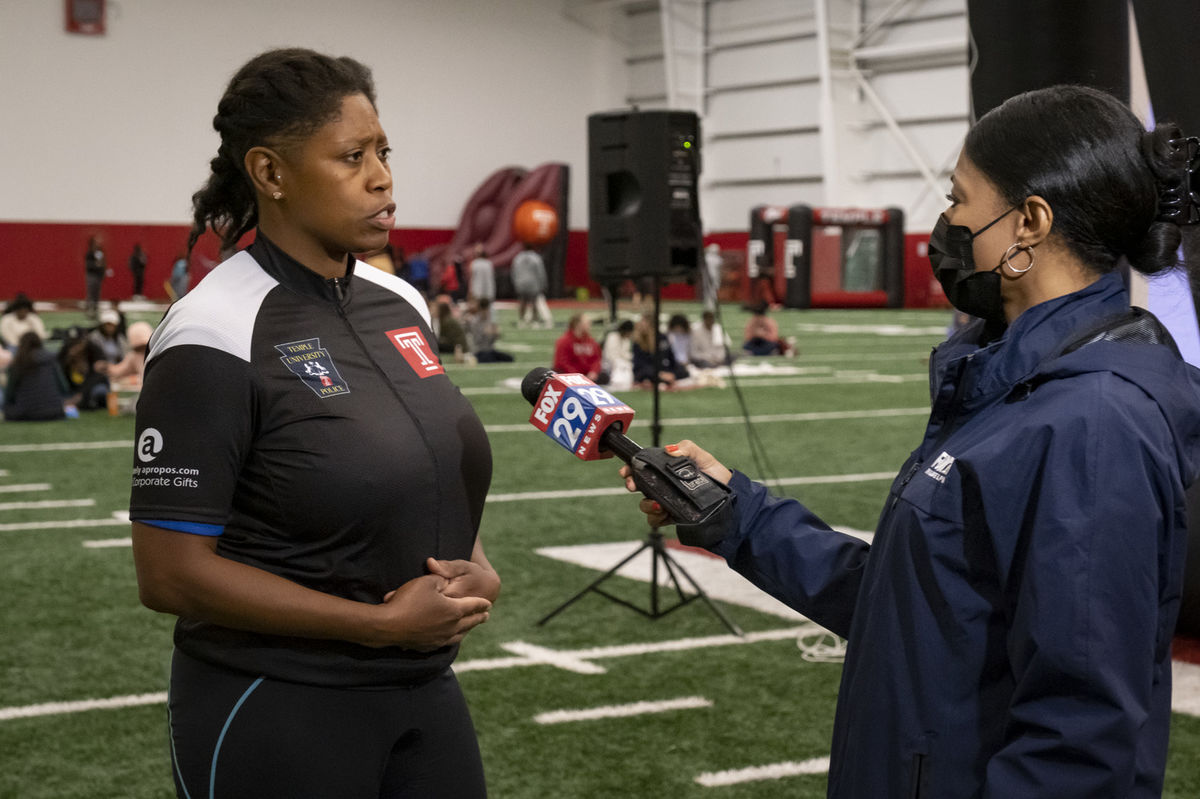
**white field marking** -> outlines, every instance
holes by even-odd
[[[533,718],[536,723],[544,725],[601,719],[620,718],[689,709],[697,709],[711,707],[713,703],[704,697],[694,696],[668,700],[642,701],[620,705],[601,706],[587,709],[550,711],[538,714]]]
[[[740,386],[748,388],[786,386],[848,385],[870,383],[893,383],[926,382],[929,376],[924,373],[900,374],[882,374],[872,370],[860,370],[836,372],[830,367],[808,367],[770,374],[762,377],[738,376],[737,381]],[[514,393],[520,390],[520,378],[511,378],[496,386],[462,389],[464,394],[486,395],[498,395]],[[690,377],[679,383],[681,387],[695,386]],[[712,370],[716,376],[727,377],[728,371]],[[612,391],[619,393],[633,390],[628,388],[619,390],[610,387]]]
[[[590,497],[617,496],[627,496],[631,493],[622,487],[542,491],[488,494],[486,501],[490,503],[498,502],[533,501]],[[836,484],[889,480],[895,479],[895,472],[877,472],[873,473],[862,473],[782,478],[770,481],[771,485],[779,486]]]
[[[81,543],[84,547],[93,549],[104,548],[132,547],[132,537],[109,539],[88,540]]]
[[[883,336],[916,336],[939,335],[945,337],[947,330],[947,326],[930,326],[912,327],[896,324],[878,324],[872,325],[799,323],[790,328],[800,332],[830,334],[869,334]]]
[[[767,481],[761,481],[773,486],[811,485],[836,484],[857,482],[880,481],[884,480],[891,481],[896,477],[896,472],[876,472],[872,473],[864,473],[836,475],[796,477],[774,479]]]
[[[927,417],[931,411],[927,406],[916,408],[890,408],[870,410],[812,412],[799,413],[751,415],[748,420],[752,423],[799,422],[813,422],[888,418],[915,416]],[[665,426],[669,425],[678,426],[686,425],[697,426],[720,424],[742,424],[747,420],[743,416],[727,416],[725,417],[683,417],[662,419],[661,423]],[[530,425],[530,429],[537,430]]]
[[[881,383],[897,384],[918,382],[923,383],[928,380],[927,375],[919,374],[895,375],[872,373],[868,375],[854,376],[844,376],[838,375],[826,378],[816,377],[774,378],[758,380],[739,381],[739,385],[745,388],[788,386],[838,385],[848,384]]]
[[[524,642],[519,641],[502,644],[502,648],[533,663],[537,663],[554,666],[561,669],[575,673],[592,675],[606,673],[606,669],[602,667],[579,658],[568,652],[558,651]]]
[[[0,532],[27,531],[53,529],[66,529],[113,526],[127,526],[129,522],[111,518],[109,519],[80,519],[38,522],[18,523],[8,523],[0,524]]]
[[[94,499],[75,499],[73,500],[55,500],[12,502],[0,503],[0,512],[14,510],[24,510],[81,507],[91,507],[96,504]]]
[[[930,410],[927,406],[919,408],[891,408],[870,410],[813,412],[782,414],[752,415],[748,418],[750,423],[802,422],[852,420],[920,416],[928,417]],[[662,426],[696,426],[726,424],[743,424],[748,420],[744,416],[725,416],[723,417],[690,417],[666,418],[661,420]],[[516,424],[486,425],[485,430],[489,433],[538,432],[530,423]]]
[[[52,489],[52,485],[48,483],[33,483],[29,484],[17,484],[0,486],[0,493],[17,493],[39,491],[46,491]]]
[[[0,445],[0,453],[14,453],[60,451],[91,450],[121,448],[130,448],[133,444],[132,440],[122,440],[118,441],[76,442],[68,442],[37,444]]]
[[[824,774],[828,772],[830,759],[825,756],[798,762],[787,762],[716,772],[702,773],[695,778],[695,782],[705,787],[721,787],[756,781],[773,780],[794,776]]]
[[[557,656],[577,661],[639,656],[665,652],[674,652],[722,646],[746,645],[767,641],[793,639],[822,629],[814,624],[806,623],[799,626],[746,634],[740,637],[733,634],[647,643],[597,647],[579,650],[560,650],[556,652]],[[474,671],[486,671],[530,666],[557,665],[541,657],[534,659],[522,656],[468,660],[455,663],[452,668],[456,674]],[[506,650],[521,649],[531,646],[519,641],[503,645]],[[602,667],[598,673],[604,673]]]
[[[4,469],[0,469],[0,477],[6,477],[10,476],[10,472],[8,470]]]
[[[76,701],[54,702],[18,707],[0,708],[0,721],[22,718],[67,714],[102,709],[113,709],[145,705],[166,703],[167,697],[166,692],[153,693]]]
[[[629,495],[628,491],[622,487],[612,487],[608,488],[523,492],[500,494],[489,494],[485,501],[489,503],[535,500],[534,501],[572,498]]]
[[[805,621],[805,617],[755,586],[739,573],[729,568],[723,559],[693,551],[670,549],[671,556],[705,591],[714,600],[749,608],[795,622]],[[642,542],[629,541],[612,543],[538,548],[535,552],[539,555],[602,572],[607,570],[637,549]],[[652,564],[650,549],[646,549],[617,571],[619,576],[645,583],[649,582]],[[671,584],[670,574],[663,568],[658,568],[659,585],[667,586]],[[680,582],[687,593],[694,593],[691,584],[681,576]]]
[[[1179,661],[1172,661],[1172,710],[1176,712],[1200,717],[1200,665]]]
[[[917,362],[925,361],[930,355],[932,348],[918,352],[882,352],[852,353],[816,353],[809,355],[799,355],[798,360],[804,363],[821,363],[825,362],[837,364],[865,363],[877,361],[883,361],[888,363],[901,362],[911,360]]]

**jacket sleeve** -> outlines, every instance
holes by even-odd
[[[1083,407],[1073,407],[1071,428],[1048,441],[1028,504],[1015,510],[1021,517],[1018,547],[1006,580],[1007,654],[1014,684],[1003,744],[987,765],[985,797],[1053,796],[1057,799],[1132,795],[1138,754],[1166,746],[1166,729],[1159,729],[1166,708],[1158,707],[1158,724],[1148,721],[1170,689],[1157,683],[1170,680],[1168,654],[1174,615],[1160,608],[1172,591],[1171,540],[1177,534],[1183,498],[1170,431],[1157,407],[1133,386],[1102,386]]]
[[[847,636],[870,546],[858,538],[834,531],[797,500],[771,496],[765,486],[750,481],[745,475],[735,471],[729,485],[734,493],[735,531],[713,547],[713,551],[726,559],[729,565],[761,589],[838,635]]]

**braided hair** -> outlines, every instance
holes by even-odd
[[[1053,229],[1074,255],[1096,273],[1114,270],[1123,256],[1135,270],[1150,276],[1180,265],[1178,255],[1181,242],[1190,251],[1192,228],[1181,228],[1188,215],[1170,207],[1188,189],[1188,147],[1179,147],[1182,135],[1174,124],[1162,124],[1147,132],[1129,108],[1110,94],[1082,86],[1062,85],[1018,94],[983,116],[967,134],[964,154],[994,184],[1007,202],[1015,206],[1034,194],[1043,197],[1054,211]],[[1193,257],[1184,259],[1195,270],[1198,265]]]
[[[220,102],[212,124],[222,140],[216,156],[210,162],[211,174],[202,188],[193,195],[193,224],[186,244],[189,255],[199,237],[210,227],[219,235],[223,249],[232,249],[241,237],[257,225],[258,215],[255,191],[244,165],[245,154],[256,145],[285,149],[300,142],[338,115],[344,97],[361,93],[375,106],[375,91],[370,69],[348,57],[334,58],[307,49],[289,48],[267,51],[250,60],[233,76]]]

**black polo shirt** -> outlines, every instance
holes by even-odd
[[[216,268],[191,292],[171,307],[151,341],[137,418],[130,519],[173,528],[180,534],[219,534],[218,553],[325,593],[378,604],[386,593],[425,573],[425,558],[469,559],[491,477],[491,453],[485,432],[471,406],[442,370],[423,297],[404,281],[351,259],[345,278],[326,280],[289,257],[259,233],[255,243]],[[398,648],[373,649],[352,643],[262,635],[183,618],[176,624],[175,645],[194,657],[238,670],[312,684],[364,686],[412,683],[441,672],[454,658],[456,646],[425,654]]]

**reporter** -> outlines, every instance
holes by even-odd
[[[373,80],[363,64],[299,49],[284,49],[255,56],[234,75],[212,122],[222,141],[207,184],[193,196],[194,224],[188,249],[210,224],[230,251],[252,229],[254,244],[230,257],[170,309],[151,339],[139,403],[130,517],[140,597],[148,607],[178,616],[168,707],[171,754],[179,797],[481,797],[487,792],[472,723],[450,666],[465,635],[486,620],[501,587],[477,536],[491,471],[490,447],[481,423],[437,360],[427,307],[418,292],[400,279],[358,263],[353,254],[382,248],[394,221],[388,140],[377,118]]]
[[[828,791],[830,797],[1148,797],[1161,795],[1170,721],[1171,641],[1181,594],[1187,533],[1184,490],[1197,476],[1200,439],[1200,376],[1181,359],[1167,331],[1148,312],[1131,310],[1117,262],[1150,276],[1174,267],[1185,224],[1200,217],[1190,185],[1198,144],[1168,125],[1146,134],[1128,109],[1106,93],[1062,86],[1019,95],[982,118],[969,132],[951,181],[950,206],[936,225],[929,247],[936,273],[956,307],[981,318],[935,349],[931,365],[932,410],[924,437],[894,481],[871,544],[834,531],[798,501],[778,498],[687,440],[675,448],[733,490],[735,521],[712,549],[755,584],[849,641],[835,720]],[[642,500],[652,524],[668,521],[652,502]]]

